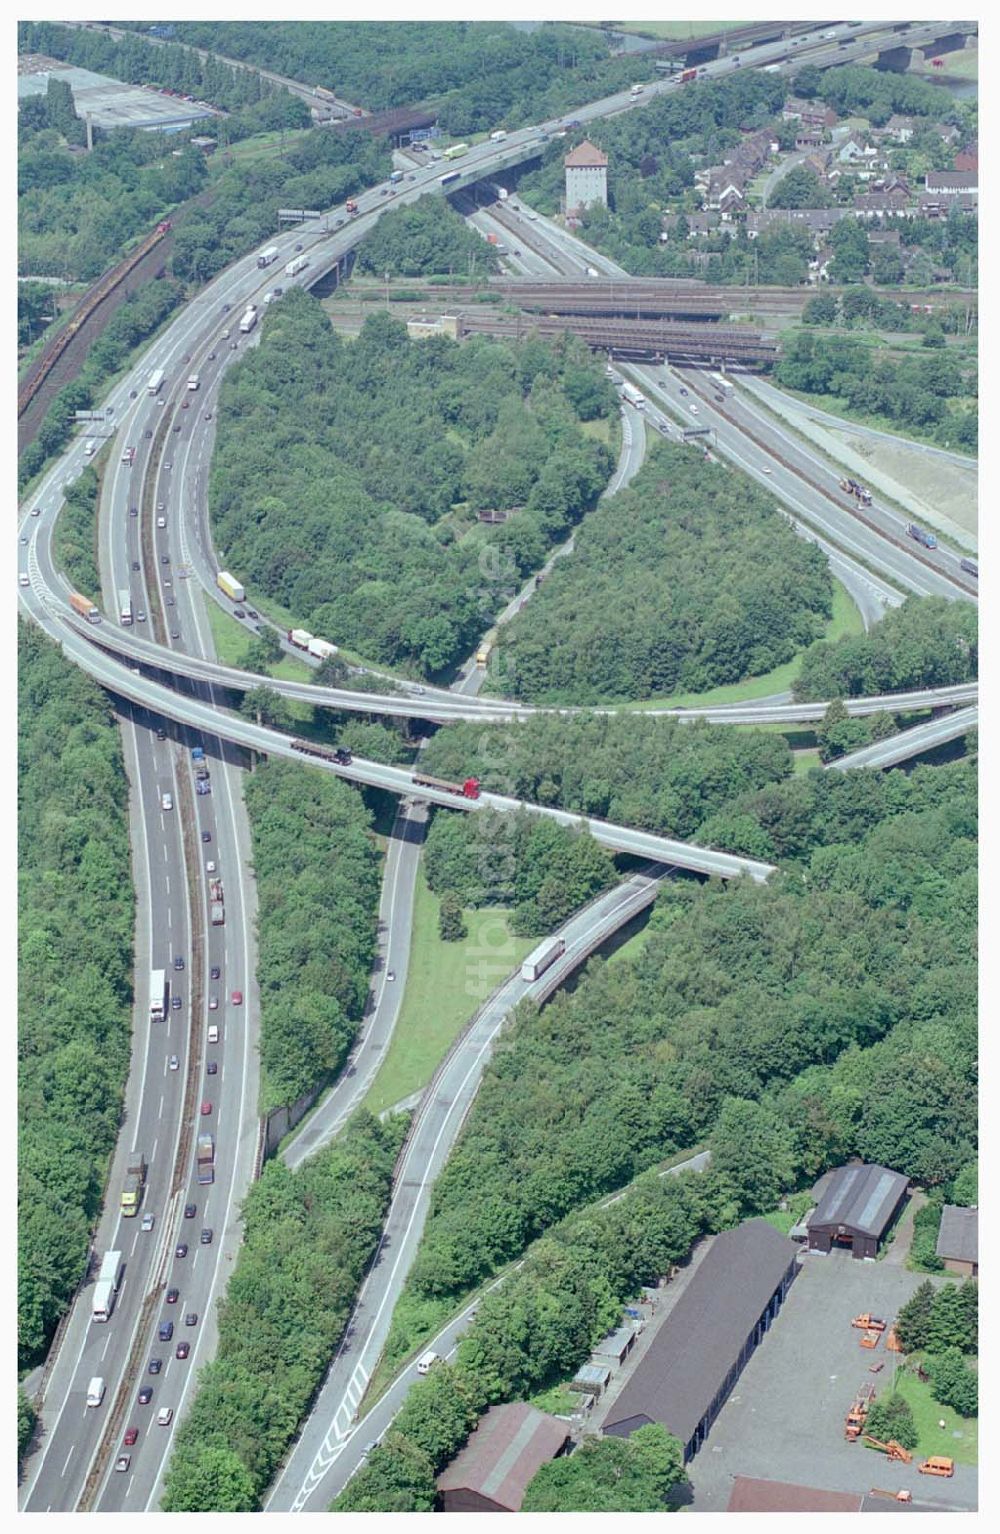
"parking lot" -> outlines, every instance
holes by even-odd
[[[750,1360],[705,1443],[688,1468],[694,1491],[694,1511],[725,1511],[735,1474],[834,1490],[866,1492],[875,1486],[911,1489],[916,1500],[939,1502],[943,1507],[976,1507],[976,1467],[956,1464],[954,1478],[944,1480],[918,1474],[916,1454],[911,1465],[890,1464],[875,1451],[843,1439],[843,1419],[860,1384],[874,1382],[881,1393],[891,1386],[895,1355],[886,1351],[884,1339],[874,1352],[859,1347],[860,1331],[851,1327],[852,1317],[867,1311],[890,1322],[924,1277],[891,1264],[856,1261],[848,1253],[808,1254],[772,1328]],[[932,1452],[949,1454],[945,1435]],[[869,1374],[869,1365],[881,1361],[885,1367],[877,1374]]]

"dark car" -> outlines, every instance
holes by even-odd
[[[131,517],[138,517],[138,508],[134,506],[129,508],[129,513]]]
[[[179,1296],[179,1289],[175,1287],[172,1287],[167,1290],[166,1297],[166,1303],[170,1304],[177,1303]]]
[[[173,1334],[174,1324],[171,1320],[161,1321],[158,1331],[159,1340],[163,1341],[167,1341],[171,1340]]]
[[[168,595],[165,600],[167,605],[171,606],[175,605],[175,599],[172,595]],[[170,584],[168,581],[166,584]]]
[[[174,969],[178,971],[184,970],[185,966],[184,957],[178,954],[174,956],[173,965]]]
[[[216,351],[211,351],[208,355],[207,360],[212,361],[216,360]]]
[[[195,1203],[189,1203],[185,1205],[184,1214],[184,1219],[190,1219],[195,1217],[197,1211],[197,1207]]]
[[[212,1228],[203,1228],[201,1232],[200,1239],[201,1244],[212,1244],[213,1236],[213,1232]]]
[[[194,1312],[190,1312],[185,1315],[184,1324],[189,1327],[195,1327],[198,1322],[198,1313]]]
[[[207,1063],[206,1070],[208,1075],[215,1075],[218,1071],[218,1062],[213,1060]]]
[[[294,248],[296,252],[302,251],[303,247],[302,242],[297,242]]]
[[[171,996],[171,1008],[178,1011],[182,1006],[182,997],[176,994]]]
[[[141,568],[138,560],[132,560],[132,570],[137,573]]]
[[[158,741],[162,741],[166,740],[166,730],[161,727],[156,730],[156,737]]]
[[[212,834],[208,831],[201,831],[201,839],[203,843],[210,843],[212,840]]]
[[[259,619],[259,613],[252,608],[247,607],[248,616],[253,619]]]
[[[227,303],[222,306],[222,313],[228,313],[231,309],[231,305]]]
[[[175,432],[180,432],[181,428],[181,423],[176,421],[171,429]]]
[[[236,607],[233,614],[236,619],[241,620],[246,617],[246,610],[240,607]]]
[[[150,440],[153,434],[151,429],[145,429],[144,432],[144,439]]]
[[[175,1355],[178,1360],[183,1360],[188,1358],[190,1351],[190,1343],[181,1341],[177,1345]]]
[[[165,553],[161,555],[161,563],[165,565],[170,565],[170,555]]]
[[[152,1399],[153,1393],[152,1387],[145,1386],[140,1389],[138,1396],[138,1405],[144,1405],[149,1404]]]
[[[217,965],[213,965],[210,970],[210,978],[217,981],[221,976],[221,968]]]
[[[185,1243],[179,1243],[175,1249],[175,1259],[181,1259],[185,1258],[188,1252],[188,1245]]]
[[[148,1372],[153,1375],[158,1374],[162,1369],[162,1359],[158,1358],[152,1358],[149,1363]]]
[[[170,632],[170,637],[175,640],[180,639],[180,631],[173,628]]]

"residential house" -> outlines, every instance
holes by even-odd
[[[880,218],[890,215],[913,217],[916,210],[911,206],[910,197],[901,191],[872,191],[856,195],[853,202],[853,210],[857,218]]]
[[[840,147],[837,153],[837,159],[841,164],[862,165],[870,169],[881,159],[880,151],[876,145],[850,137]]]
[[[910,116],[893,114],[885,126],[885,133],[899,143],[904,144],[910,141],[920,125],[918,120]]]
[[[802,123],[803,127],[814,128],[821,131],[830,129],[839,121],[838,114],[824,102],[812,102],[790,97],[785,103],[782,112],[782,119],[786,122],[798,121]]]
[[[665,241],[677,227],[681,217],[685,217],[689,230],[688,239],[704,238],[719,231],[731,233],[730,229],[723,229],[720,213],[712,211],[698,213],[678,214],[664,214],[661,219],[662,229],[661,239]]]
[[[803,126],[795,132],[795,148],[799,149],[817,147],[825,141],[822,131],[814,127]]]
[[[901,234],[898,229],[890,228],[881,228],[869,231],[868,238],[870,246],[888,246],[899,247],[901,243]]]
[[[925,188],[928,193],[950,196],[964,193],[978,195],[978,170],[963,172],[928,172],[925,179]]]
[[[949,146],[956,144],[960,138],[960,132],[955,126],[941,123],[934,123],[931,128],[944,143]]]
[[[955,155],[953,161],[953,168],[956,173],[978,173],[978,143],[974,142],[966,146]]]
[[[966,193],[947,195],[924,192],[918,197],[917,210],[920,216],[932,219],[947,218],[950,212],[956,208],[964,214],[975,216],[978,212],[978,195]]]
[[[773,208],[748,211],[745,226],[748,238],[755,238],[766,230],[783,225],[804,229],[812,235],[816,243],[822,241],[842,218],[851,214],[845,206],[827,209],[781,209]]]

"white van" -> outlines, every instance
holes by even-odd
[[[84,448],[84,456],[91,457],[96,453],[96,440],[90,439],[86,441]]]
[[[105,1394],[105,1381],[103,1377],[93,1377],[87,1387],[87,1407],[97,1407],[101,1405]]]
[[[435,1363],[439,1361],[439,1355],[432,1350],[428,1350],[419,1360],[417,1364],[417,1371],[419,1375],[427,1375]]]

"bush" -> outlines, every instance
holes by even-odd
[[[958,1347],[949,1347],[940,1353],[927,1358],[926,1365],[931,1377],[931,1388],[934,1399],[942,1404],[950,1407],[963,1417],[970,1418],[978,1415],[978,1377],[967,1365]]]

